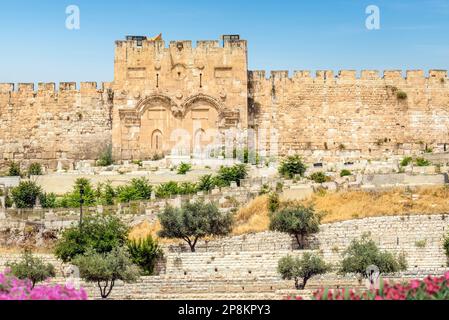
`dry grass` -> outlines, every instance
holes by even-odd
[[[428,188],[419,188],[412,190],[397,189],[381,192],[372,192],[358,191],[316,194],[311,199],[298,202],[305,205],[314,205],[316,211],[325,213],[322,222],[329,223],[367,217],[395,215],[449,213],[449,187],[430,187]],[[257,198],[240,210],[237,214],[236,225],[233,234],[237,235],[245,233],[268,231],[269,224],[268,203],[268,196],[263,196]]]
[[[265,195],[257,198],[250,202],[247,206],[240,209],[237,213],[235,217],[235,226],[233,231],[233,235],[239,235],[243,234],[260,232],[264,231],[268,229],[269,222],[268,209],[268,196]]]

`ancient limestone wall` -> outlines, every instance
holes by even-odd
[[[318,71],[316,77],[312,77],[309,71],[297,71],[290,78],[287,71],[274,71],[268,80],[264,71],[249,71],[249,124],[257,129],[278,129],[279,141],[277,145],[281,154],[297,152],[316,162],[338,158],[353,159],[377,157],[387,154],[407,154],[417,150],[423,150],[427,146],[435,151],[449,151],[449,89],[447,71],[431,70],[427,78],[422,70],[407,71],[405,79],[400,71],[385,71],[381,79],[378,71],[364,70],[358,79],[355,71],[343,70],[335,78],[332,71]],[[401,97],[402,92],[407,95]]]
[[[36,91],[33,84],[18,84],[17,88],[12,84],[0,84],[0,167],[4,167],[9,161],[19,162],[25,167],[32,162],[41,162],[54,170],[57,166],[59,160],[65,166],[70,166],[75,160],[90,159],[96,159],[106,145],[111,143],[112,110],[111,99],[107,89],[110,84],[104,83],[101,89],[97,89],[97,84],[92,82],[85,82],[78,91],[75,83],[60,83],[58,92],[54,83],[40,83]]]

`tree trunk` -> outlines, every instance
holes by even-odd
[[[295,234],[295,237],[299,246],[299,249],[302,250],[303,250],[305,246],[304,245],[304,237],[306,237],[302,234]]]

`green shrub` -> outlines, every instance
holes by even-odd
[[[403,91],[398,91],[396,94],[398,100],[406,100],[407,98],[407,93],[406,93]]]
[[[290,179],[294,178],[295,175],[298,175],[303,176],[306,170],[306,167],[299,155],[293,155],[295,156],[290,156],[283,160],[279,168],[279,172],[282,176]]]
[[[163,249],[159,246],[157,241],[152,238],[151,234],[144,239],[136,240],[132,240],[128,241],[128,250],[131,256],[132,261],[141,268],[144,274],[149,276],[153,275],[155,265],[158,259],[163,258]]]
[[[158,235],[163,238],[176,239],[182,239],[188,243],[192,252],[195,252],[195,247],[199,239],[208,236],[223,236],[227,235],[232,231],[233,219],[232,213],[221,213],[217,206],[211,203],[206,203],[198,200],[196,203],[186,203],[179,209],[168,206],[158,217],[162,228]]]
[[[77,255],[71,263],[79,268],[81,278],[88,282],[96,283],[100,290],[100,294],[102,298],[107,298],[110,294],[115,285],[116,281],[120,280],[126,283],[130,283],[136,281],[139,275],[139,270],[132,262],[130,255],[126,248],[122,247],[115,247],[109,252],[103,253],[99,253],[89,249],[84,255]]]
[[[415,160],[415,164],[419,167],[423,167],[430,166],[431,164],[431,162],[423,158],[416,158]]]
[[[281,204],[279,194],[274,192],[271,192],[268,197],[268,208],[270,213],[274,213],[279,209]]]
[[[107,205],[114,205],[114,199],[117,195],[117,194],[114,188],[112,187],[111,182],[108,181],[103,187],[101,191],[100,197],[102,204]]]
[[[330,266],[326,264],[322,258],[318,255],[306,252],[301,259],[299,257],[295,257],[287,256],[281,259],[278,264],[278,271],[281,275],[284,280],[290,280],[294,279],[295,283],[296,290],[303,290],[305,287],[309,279],[316,275],[324,274],[330,270]],[[299,280],[302,279],[302,282]]]
[[[184,195],[189,195],[197,193],[198,189],[197,185],[194,183],[188,182],[184,182],[179,184],[178,189],[179,194]]]
[[[444,242],[443,246],[445,253],[449,260],[449,235],[448,235],[444,238]]]
[[[32,287],[34,289],[35,284],[47,280],[48,278],[55,277],[55,267],[51,264],[45,264],[42,260],[38,258],[33,256],[30,250],[25,250],[20,261],[19,262],[9,263],[6,265],[10,268],[12,275],[20,279],[25,280],[27,279],[31,281]]]
[[[67,206],[71,208],[75,208],[80,206],[81,200],[82,200],[84,206],[94,206],[96,203],[96,196],[95,191],[91,184],[90,180],[83,178],[78,178],[75,182],[73,187],[73,191],[65,196],[67,202]],[[83,190],[83,195],[81,199],[81,190]]]
[[[17,208],[33,208],[36,203],[36,199],[42,194],[42,190],[40,186],[36,182],[32,181],[21,181],[18,186],[12,189],[11,192],[12,198]]]
[[[377,266],[381,273],[386,273],[397,272],[402,270],[406,270],[407,266],[404,256],[400,256],[396,259],[391,253],[385,251],[381,252],[373,240],[365,233],[360,240],[356,239],[352,241],[349,247],[344,252],[339,273],[344,274],[353,273],[358,274],[364,277],[368,277],[367,268],[372,265]]]
[[[300,248],[300,249],[304,249],[305,245],[305,236],[318,232],[321,219],[321,215],[316,213],[313,207],[308,207],[301,205],[293,205],[282,209],[270,216],[270,230],[287,233],[295,237]]]
[[[344,169],[342,171],[341,169],[340,176],[341,177],[351,176],[352,174],[350,170]]]
[[[112,145],[110,144],[103,150],[97,163],[98,166],[103,166],[103,167],[112,165],[113,164],[112,149]]]
[[[28,171],[28,176],[38,176],[43,174],[43,172],[42,167],[40,163],[33,163],[29,166]]]
[[[55,194],[53,193],[46,193],[42,192],[39,196],[39,199],[42,207],[45,208],[56,208],[57,206],[57,198]]]
[[[180,194],[179,193],[179,187],[177,182],[171,181],[170,182],[159,185],[156,189],[155,193],[158,198],[168,198],[174,195]]]
[[[60,238],[57,242],[55,248],[55,255],[64,262],[70,262],[75,256],[84,254],[87,250],[91,249],[98,253],[105,253],[110,252],[114,248],[126,245],[128,233],[128,228],[118,217],[111,215],[101,215],[87,215],[84,220],[81,229],[78,225],[65,229],[62,233]]]
[[[215,188],[216,184],[216,180],[210,173],[209,175],[205,175],[201,177],[198,183],[198,190],[203,191],[209,191]]]
[[[311,180],[317,183],[324,183],[330,181],[330,178],[326,176],[323,172],[316,172],[312,174],[311,174],[309,178]]]
[[[216,183],[221,183],[218,181],[222,181],[225,185],[225,186],[229,186],[232,182],[236,182],[239,187],[240,183],[240,180],[242,180],[246,178],[248,174],[248,170],[246,165],[244,164],[237,164],[231,167],[226,167],[222,166],[219,171],[218,174]]]
[[[405,159],[404,157],[400,163],[401,166],[404,167],[405,167],[411,164],[413,160],[412,157],[405,157]]]
[[[21,176],[21,171],[20,164],[19,164],[15,162],[11,162],[9,168],[8,172],[8,176]]]
[[[177,172],[178,175],[184,175],[191,171],[192,169],[192,168],[191,164],[185,163],[182,162],[179,166]]]

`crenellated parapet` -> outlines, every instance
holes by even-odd
[[[316,82],[320,83],[324,81],[339,83],[356,83],[362,81],[375,81],[384,80],[385,82],[398,81],[402,81],[408,83],[433,83],[435,82],[442,83],[447,80],[448,76],[447,70],[430,70],[426,76],[424,70],[407,70],[404,77],[403,71],[399,70],[385,70],[382,74],[377,70],[363,70],[358,73],[356,70],[341,70],[336,74],[331,70],[317,70],[314,75],[311,70],[295,70],[291,77],[288,71],[283,70],[279,71],[271,71],[267,79],[267,72],[263,70],[256,70],[254,71],[248,71],[248,77],[249,81],[262,81],[264,80],[275,81],[288,79],[294,82]]]

